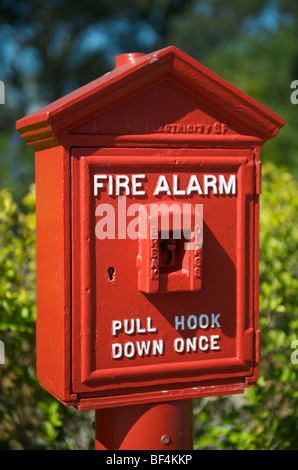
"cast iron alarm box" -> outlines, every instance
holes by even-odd
[[[255,384],[258,372],[259,352],[258,302],[259,196],[261,189],[260,149],[265,141],[275,136],[285,121],[175,47],[168,47],[150,54],[127,54],[117,57],[115,70],[17,122],[17,128],[23,137],[36,151],[37,271],[37,374],[41,385],[65,404],[82,409],[92,409],[244,392],[245,387]]]

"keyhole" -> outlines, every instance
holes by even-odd
[[[112,281],[114,278],[114,267],[109,267],[108,270],[109,281]]]

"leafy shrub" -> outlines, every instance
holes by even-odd
[[[85,449],[89,447],[91,435],[93,431],[89,415],[79,413],[62,405],[39,386],[35,373],[35,322],[36,318],[35,291],[35,199],[34,185],[29,192],[18,206],[11,194],[7,189],[0,190],[0,340],[5,344],[5,364],[0,366],[0,449],[65,449],[78,448],[80,440]],[[79,435],[78,429],[85,433],[85,438]]]

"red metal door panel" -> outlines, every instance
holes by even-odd
[[[255,264],[253,254],[255,223],[255,165],[251,150],[127,149],[75,149],[72,153],[73,320],[72,325],[73,361],[73,391],[87,395],[94,392],[100,395],[154,389],[178,388],[187,385],[239,382],[254,374],[255,358],[254,285]],[[138,263],[139,241],[136,235],[137,223],[137,205],[175,202],[203,206],[203,252],[201,290],[147,293],[138,290],[139,267]]]

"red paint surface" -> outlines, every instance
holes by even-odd
[[[258,297],[259,204],[260,184],[260,148],[266,140],[275,136],[284,123],[283,119],[234,87],[176,48],[170,47],[148,55],[136,57],[95,81],[19,121],[17,127],[25,140],[36,149],[37,229],[37,362],[39,383],[64,403],[84,410],[180,400],[193,397],[240,393],[257,380],[259,356]],[[159,257],[159,284],[150,285],[149,246],[136,239],[99,240],[94,233],[98,219],[95,212],[99,204],[110,203],[118,217],[120,197],[109,195],[107,188],[94,197],[94,177],[98,173],[112,176],[144,174],[144,196],[126,196],[127,207],[133,203],[177,202],[203,205],[204,235],[199,278],[192,277],[192,269],[185,269],[178,246],[174,264],[166,268],[164,258]],[[187,188],[190,176],[196,174],[201,182],[205,175],[228,178],[235,174],[237,184],[235,194],[193,194],[186,196],[153,194],[159,175],[164,175],[173,189],[173,174],[179,178],[179,188]],[[144,340],[149,354],[113,357],[118,342],[123,349],[128,342],[143,347]],[[201,344],[201,350],[178,352],[172,345],[189,345],[191,340]],[[185,330],[177,329],[177,318],[184,318]],[[114,321],[122,323],[122,329],[113,334]],[[128,334],[124,332],[124,321],[135,330]],[[195,321],[202,322],[203,327],[193,327]],[[107,270],[112,267],[114,271],[110,280]],[[162,352],[152,349],[162,343]]]
[[[114,389],[118,393],[122,388],[145,387],[158,384],[166,390],[169,384],[198,386],[202,380],[207,385],[213,385],[212,380],[223,380],[234,377],[236,382],[245,382],[245,377],[254,375],[256,365],[254,361],[254,331],[258,326],[254,323],[253,276],[254,259],[249,256],[249,249],[253,248],[254,229],[254,177],[255,165],[252,151],[227,151],[177,150],[174,157],[166,150],[136,150],[120,149],[92,151],[80,149],[73,151],[73,211],[77,212],[72,230],[73,238],[73,318],[74,358],[73,363],[74,391],[87,392],[92,386],[102,390]],[[196,196],[186,199],[193,204],[204,203],[204,254],[202,270],[202,290],[195,292],[187,291],[166,293],[145,294],[138,289],[138,271],[137,266],[138,240],[98,240],[95,235],[96,216],[95,211],[98,204],[113,203],[117,212],[118,198],[112,198],[104,190],[99,198],[92,197],[92,179],[94,174],[107,172],[114,174],[146,173],[148,181],[143,185],[147,195],[146,204],[154,203],[157,196],[152,196],[159,174],[166,174],[170,178],[174,169],[180,176],[181,186],[186,185],[190,174],[237,174],[238,194],[223,197],[218,195]],[[164,346],[164,354],[155,356],[139,357],[112,359],[111,344],[140,343],[162,339]],[[211,335],[220,336],[220,350],[192,353],[176,353],[173,347],[176,338],[181,337],[184,341],[195,336],[199,339],[201,335],[211,340]],[[122,330],[116,335],[112,336],[113,321],[128,321],[131,328],[131,319],[141,319],[141,329],[146,329],[146,320],[148,316],[157,330],[156,334],[146,332],[127,334]],[[190,329],[186,325],[190,315],[198,318],[202,315],[208,315],[210,325],[206,328],[192,328],[195,320],[191,318]],[[175,317],[184,317],[185,330],[175,330]],[[211,317],[218,314],[221,328],[212,328]],[[110,283],[107,271],[111,265],[115,270],[115,279]],[[127,207],[136,200],[127,197]],[[170,199],[166,196],[161,196],[160,203]],[[171,201],[182,201],[179,197],[173,197]],[[150,266],[150,259],[143,261]]]
[[[125,53],[127,54],[123,54],[116,56],[115,65],[116,69],[117,67],[121,67],[130,64],[128,65],[132,65],[135,64],[136,60],[145,55],[146,54],[140,53]]]
[[[193,433],[192,400],[182,400],[176,402],[117,408],[106,410],[96,410],[95,432],[96,430],[95,446],[95,450],[143,450],[150,449],[167,451],[176,449],[183,450],[187,450],[192,449],[193,437]]]

